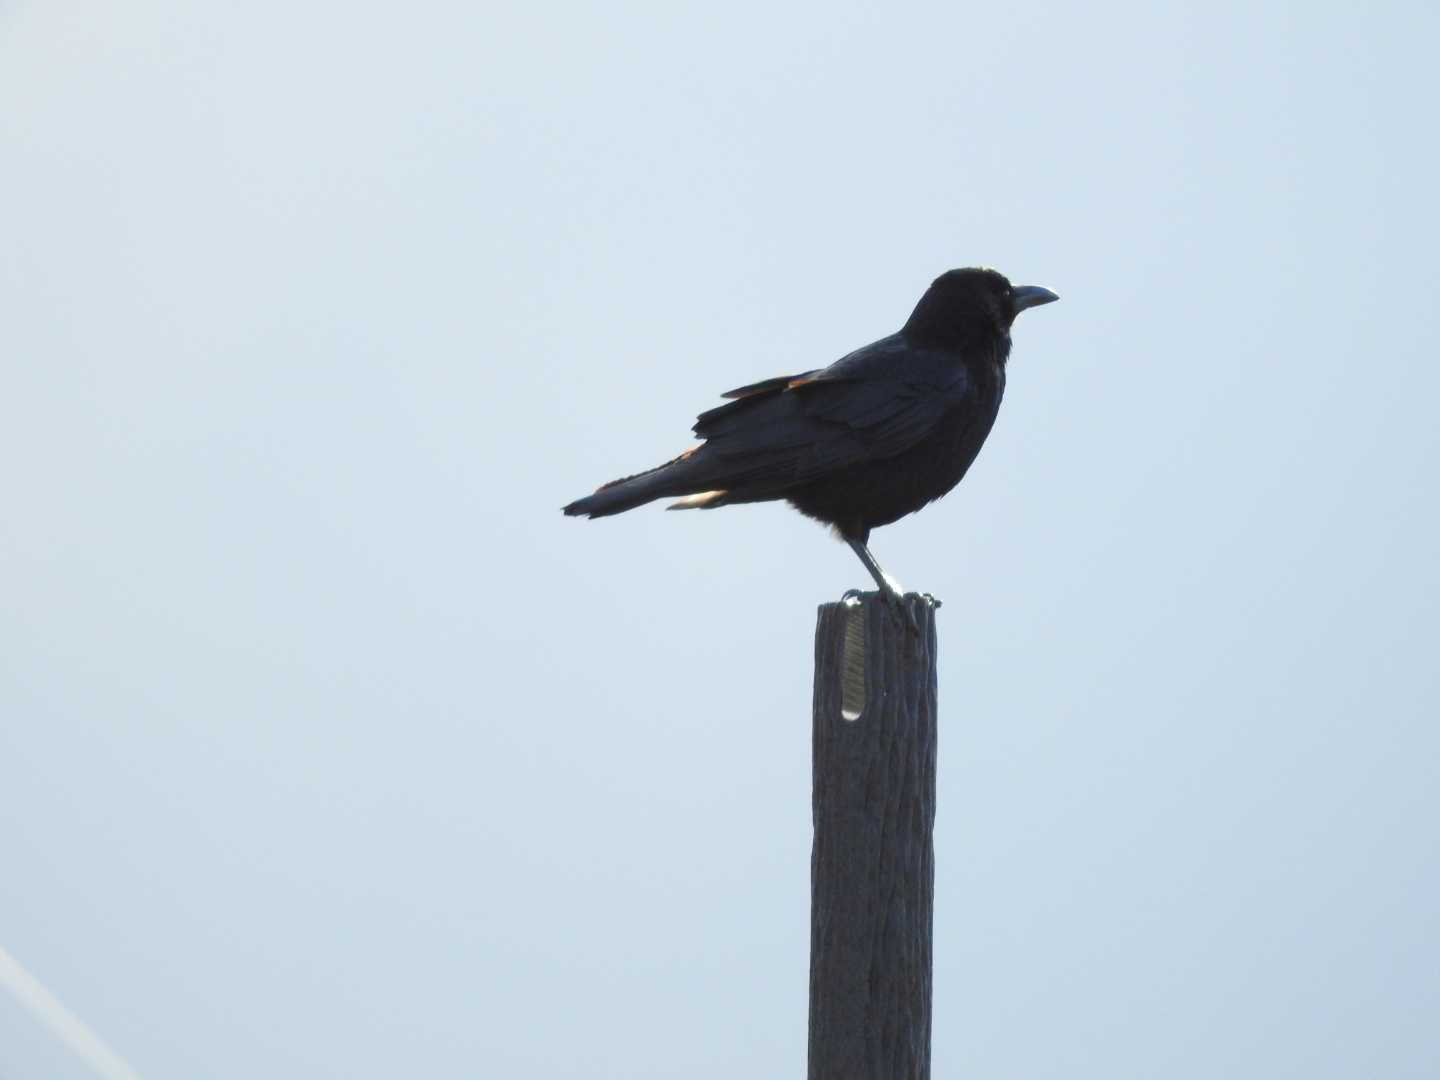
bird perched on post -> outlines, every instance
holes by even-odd
[[[659,498],[681,496],[668,509],[697,509],[784,499],[802,513],[829,525],[849,544],[888,599],[897,600],[904,591],[878,564],[867,547],[871,531],[919,509],[953,489],[973,463],[994,422],[1003,395],[1011,325],[1022,310],[1057,300],[1057,294],[1039,286],[1016,286],[992,269],[969,268],[947,271],[931,284],[900,331],[848,354],[826,368],[763,380],[726,393],[731,402],[700,414],[692,430],[704,441],[660,466],[610,483],[564,507],[564,514],[594,518],[617,514]]]

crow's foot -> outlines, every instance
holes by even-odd
[[[914,636],[920,636],[920,625],[911,600],[919,600],[933,610],[939,609],[943,602],[929,593],[905,593],[896,588],[889,587],[876,590],[876,593],[894,617]],[[849,589],[842,596],[840,602],[848,607],[861,604],[866,594],[861,589]]]
[[[882,590],[881,594],[893,614],[912,636],[918,637],[920,633],[920,626],[912,606],[907,602],[908,597],[916,594],[904,594],[896,589],[888,588]]]

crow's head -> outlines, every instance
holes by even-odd
[[[1058,300],[1057,294],[1038,286],[1014,286],[999,272],[986,268],[966,268],[947,271],[935,280],[918,303],[903,330],[913,340],[952,347],[979,345],[1007,337],[1013,320],[1024,309]]]

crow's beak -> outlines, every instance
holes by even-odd
[[[1037,286],[1016,286],[1012,291],[1016,313],[1032,307],[1053,302],[1059,299],[1058,295],[1048,289]]]

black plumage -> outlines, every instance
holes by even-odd
[[[901,330],[847,355],[826,368],[765,380],[728,392],[730,402],[699,415],[693,431],[705,441],[659,467],[612,482],[563,508],[566,515],[610,516],[662,497],[683,496],[671,509],[702,508],[783,499],[808,516],[831,525],[852,546],[883,591],[896,596],[901,589],[877,565],[867,548],[870,531],[915,511],[953,489],[973,463],[994,422],[1004,391],[1011,325],[1021,310],[1058,299],[1054,293],[1040,287],[1013,287],[1003,275],[988,269],[957,269],[941,275],[924,294]]]

